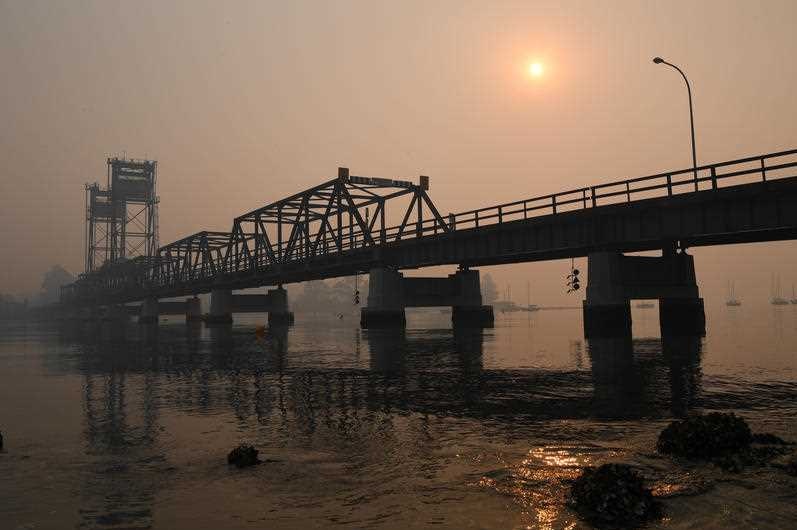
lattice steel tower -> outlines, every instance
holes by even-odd
[[[97,270],[105,264],[141,256],[153,256],[157,253],[158,241],[157,207],[158,201],[156,190],[157,161],[109,158],[107,162],[107,184],[104,190],[96,183],[86,185],[86,272]]]

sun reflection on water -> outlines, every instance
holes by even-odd
[[[515,463],[508,462],[505,468],[499,469],[482,476],[476,485],[483,488],[491,489],[502,495],[510,497],[521,509],[521,527],[537,529],[572,528],[576,526],[576,518],[566,510],[566,500],[571,481],[580,475],[584,467],[594,465],[598,462],[616,456],[615,451],[601,448],[554,445],[534,447],[528,450],[527,454]]]

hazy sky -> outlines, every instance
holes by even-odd
[[[354,174],[396,177],[431,176],[431,195],[441,212],[458,211],[600,182],[691,165],[686,92],[676,72],[650,62],[658,54],[684,67],[693,84],[699,161],[704,163],[797,147],[797,59],[797,2],[792,0],[751,2],[613,2],[317,1],[72,1],[0,0],[0,242],[0,292],[36,291],[44,271],[55,262],[79,273],[83,265],[83,183],[103,179],[108,155],[148,157],[159,161],[160,237],[162,244],[202,229],[228,230],[234,216],[334,176],[338,166],[349,166]],[[731,277],[741,292],[768,291],[770,272],[781,272],[785,286],[796,280],[797,243],[694,250],[703,292],[719,292]],[[542,302],[562,301],[560,280],[568,265],[558,262],[490,268],[501,284],[511,280],[524,301],[527,277]],[[545,75],[534,81],[525,72],[530,59],[545,63]]]

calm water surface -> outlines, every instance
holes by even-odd
[[[188,328],[176,318],[149,332],[131,323],[124,336],[110,329],[63,330],[38,324],[0,323],[0,425],[5,437],[5,449],[0,455],[0,528],[305,528],[338,526],[353,528],[586,528],[564,504],[568,483],[584,466],[616,461],[636,465],[663,499],[666,516],[652,528],[793,528],[797,519],[797,480],[773,468],[757,468],[736,475],[656,455],[655,438],[667,421],[691,411],[736,411],[756,429],[797,439],[797,307],[744,306],[733,309],[707,304],[708,332],[706,338],[659,339],[657,309],[634,309],[634,340],[583,341],[579,310],[556,310],[498,315],[495,330],[452,332],[447,315],[438,312],[410,313],[405,332],[361,331],[352,319],[324,320],[298,315],[294,328],[254,333],[263,316],[240,318],[231,330]],[[243,440],[256,445],[269,463],[240,471],[226,466],[226,452]]]

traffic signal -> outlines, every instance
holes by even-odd
[[[567,294],[572,293],[580,289],[580,284],[579,275],[580,271],[576,268],[571,268],[570,272],[566,278]]]

